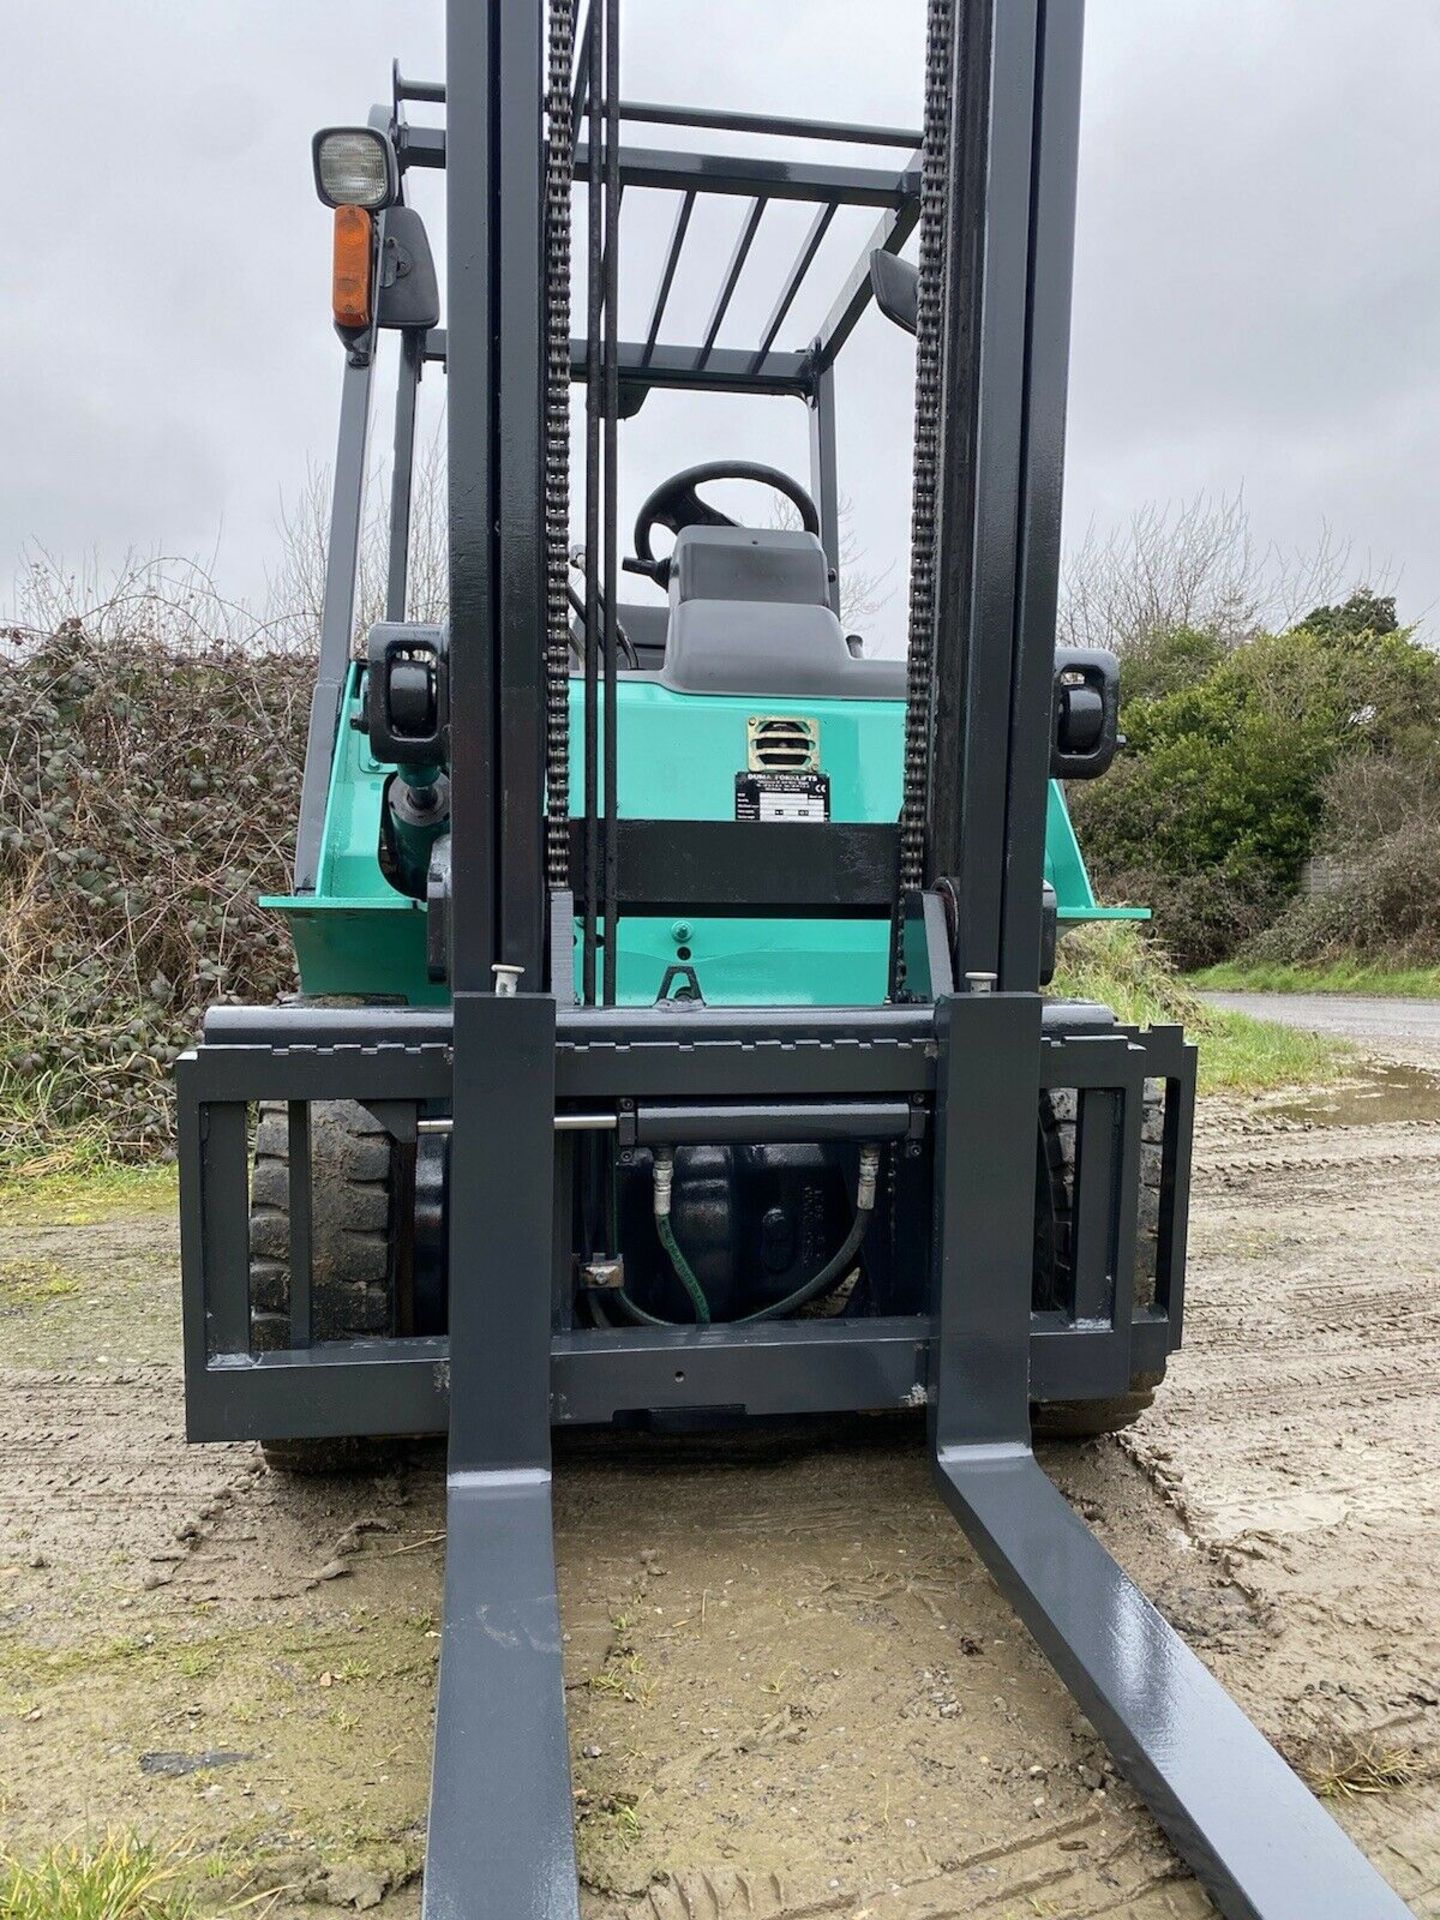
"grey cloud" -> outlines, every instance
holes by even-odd
[[[1427,0],[1090,0],[1080,193],[1067,518],[1072,535],[1152,502],[1244,488],[1257,536],[1289,546],[1313,541],[1327,520],[1364,561],[1392,561],[1411,615],[1440,600],[1440,529],[1432,503],[1440,462],[1440,132],[1440,12]],[[133,545],[212,551],[237,591],[259,592],[273,560],[277,500],[331,444],[340,364],[327,324],[328,225],[309,188],[308,138],[316,124],[359,117],[387,88],[391,53],[412,73],[440,72],[443,22],[439,1],[151,0],[146,6],[55,0],[6,10],[7,68],[22,77],[7,113],[18,234],[0,259],[5,336],[0,381],[7,458],[0,476],[0,579],[28,539],[72,555]],[[632,95],[906,123],[919,116],[922,0],[797,1],[625,0],[625,87]],[[909,347],[874,318],[857,333],[839,389],[842,480],[872,560],[903,559],[908,533]],[[656,399],[625,434],[625,512],[672,466],[727,452],[804,466],[801,408]],[[736,308],[739,333],[765,303],[762,269],[780,258],[778,226]],[[636,258],[653,253],[669,213],[632,214]],[[696,258],[713,275],[728,243],[722,220]],[[900,589],[878,623],[894,644],[904,623]],[[626,320],[645,302],[637,264]]]

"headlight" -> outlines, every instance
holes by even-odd
[[[331,207],[358,206],[375,213],[395,201],[398,190],[398,169],[394,150],[388,137],[377,129],[365,127],[322,128],[314,137],[312,148],[316,189],[321,201]]]

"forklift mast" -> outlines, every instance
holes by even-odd
[[[551,1517],[551,1429],[649,1414],[736,1418],[924,1406],[938,1492],[1175,1846],[1231,1920],[1388,1920],[1406,1908],[1064,1501],[1031,1451],[1031,1403],[1119,1394],[1179,1344],[1195,1055],[1176,1028],[1146,1031],[1041,996],[1048,780],[1057,765],[1056,616],[1083,0],[928,0],[924,126],[916,132],[632,102],[620,93],[620,0],[448,0],[444,84],[402,81],[370,125],[385,144],[375,294],[402,312],[388,630],[401,633],[416,386],[427,363],[448,376],[449,624],[387,645],[420,679],[392,683],[448,784],[448,832],[436,844],[425,910],[449,1005],[217,1009],[179,1068],[188,1430],[195,1439],[449,1432],[447,1562],[424,1904],[426,1920],[578,1920],[572,1793]],[[618,429],[655,387],[792,396],[808,408],[820,544],[836,566],[835,364],[876,291],[916,332],[915,456],[901,804],[897,821],[638,819],[619,807]],[[654,1153],[657,1218],[666,1156],[683,1143],[843,1141],[867,1178],[886,1153],[899,1199],[890,1292],[853,1315],[620,1325],[575,1316],[577,1171],[596,1136],[620,1156]],[[317,1101],[358,1101],[404,1144],[441,1129],[449,1142],[447,1331],[335,1342],[313,1339],[309,1113]],[[617,927],[697,903],[716,916],[868,918],[890,928],[889,992],[871,1006],[621,1004]],[[349,657],[375,314],[351,313],[329,578],[295,890],[312,886]],[[260,1100],[289,1107],[289,1345],[253,1351],[248,1264],[247,1112]],[[1076,1089],[1078,1147],[1069,1292],[1052,1305],[1033,1300],[1037,1111],[1049,1089]],[[738,196],[746,207],[702,336],[675,345],[665,315],[688,225],[702,195]],[[718,338],[766,207],[777,198],[807,203],[811,223],[758,340],[731,348]],[[619,336],[620,207],[649,189],[679,196],[644,338]],[[813,338],[787,348],[786,319],[838,208],[871,208],[876,229]],[[581,780],[572,781],[569,393],[584,385]],[[444,329],[424,298],[423,253],[402,187],[412,167],[444,167],[448,194]],[[1162,1093],[1158,1271],[1153,1302],[1132,1293],[1146,1087]],[[680,151],[639,142],[635,128],[733,132],[870,152],[866,163]],[[583,203],[587,312],[570,317],[572,202]],[[407,101],[444,105],[444,129],[408,126]],[[918,275],[897,258],[918,225]],[[1073,660],[1077,684],[1104,665]]]

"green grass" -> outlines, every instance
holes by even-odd
[[[126,1836],[112,1833],[92,1847],[64,1842],[28,1863],[0,1853],[0,1920],[190,1920],[194,1902],[179,1880],[188,1858],[183,1848],[157,1848]]]
[[[1197,989],[1294,993],[1346,993],[1377,997],[1440,998],[1440,967],[1392,967],[1353,959],[1325,963],[1293,964],[1227,961],[1189,976],[1187,983]]]
[[[51,1261],[27,1258],[0,1261],[0,1309],[39,1304],[75,1293],[79,1287],[79,1281]]]
[[[1195,1034],[1199,1044],[1199,1089],[1255,1094],[1277,1088],[1323,1084],[1343,1074],[1356,1051],[1345,1042],[1225,1010],[1207,1008]]]
[[[105,1161],[101,1156],[63,1143],[7,1167],[0,1177],[0,1225],[85,1225],[113,1215],[172,1211],[177,1204],[178,1182],[174,1165],[128,1165]]]
[[[1353,1051],[1345,1043],[1206,1005],[1194,991],[1194,981],[1181,979],[1155,942],[1131,924],[1097,923],[1076,928],[1062,939],[1054,991],[1065,996],[1097,1000],[1113,1008],[1126,1025],[1182,1023],[1199,1045],[1199,1083],[1202,1091],[1257,1093],[1281,1087],[1322,1083],[1340,1075]]]

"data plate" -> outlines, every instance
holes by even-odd
[[[828,775],[815,772],[748,772],[735,775],[735,817],[737,821],[774,821],[827,822],[830,816],[830,780]]]

